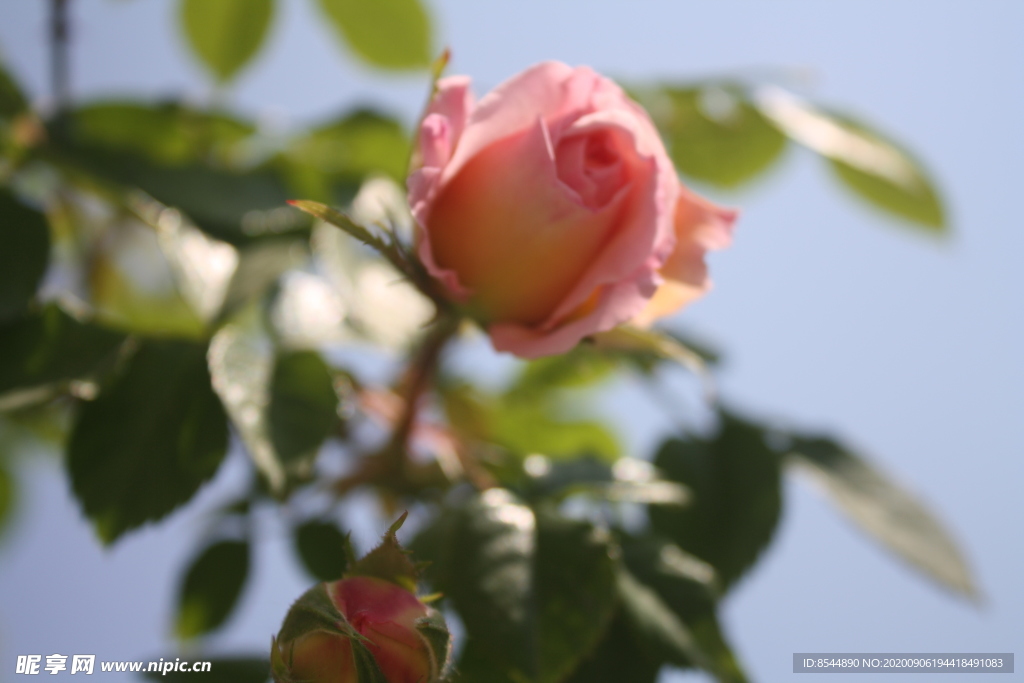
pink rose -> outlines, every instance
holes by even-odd
[[[388,683],[428,683],[436,678],[427,643],[417,630],[418,623],[428,615],[428,609],[411,592],[392,582],[370,576],[355,576],[324,585],[332,605],[364,639],[363,643],[373,656]],[[320,629],[311,629],[290,640],[278,641],[279,654],[287,669],[289,680],[311,683],[359,683],[351,639],[343,635]]]
[[[409,201],[418,226],[418,255],[431,275],[441,281],[450,295],[486,326],[496,349],[531,358],[568,351],[584,337],[634,319],[644,323],[678,308],[708,289],[703,257],[706,250],[728,245],[734,213],[711,205],[682,187],[656,130],[645,111],[612,82],[585,67],[574,69],[559,62],[544,62],[510,79],[474,104],[467,76],[443,78],[419,128],[416,169],[409,178]]]

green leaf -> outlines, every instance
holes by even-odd
[[[642,367],[648,367],[657,361],[669,361],[683,366],[701,378],[708,393],[713,394],[710,376],[702,353],[688,347],[680,337],[654,330],[643,329],[627,325],[622,325],[611,330],[599,333],[590,338],[595,349],[622,354]]]
[[[309,459],[316,454],[324,440],[329,436],[338,420],[337,409],[338,399],[333,387],[332,377],[326,364],[318,353],[311,351],[283,352],[277,356],[270,380],[270,401],[267,415],[271,440],[278,455],[284,463]]]
[[[191,564],[185,576],[178,595],[178,607],[175,630],[179,638],[188,639],[203,635],[215,630],[224,624],[238,601],[248,575],[250,560],[250,547],[247,541],[219,541],[205,548]]]
[[[202,679],[209,680],[215,676],[218,683],[266,683],[270,674],[270,663],[266,657],[258,656],[250,657],[225,657],[202,660],[210,662],[210,669],[206,672],[194,672],[170,671],[165,674],[160,672],[147,672],[143,675],[148,679],[172,683]],[[179,657],[169,656],[165,658],[167,663],[174,663]]]
[[[864,460],[836,442],[826,438],[798,438],[793,441],[790,463],[806,471],[824,486],[838,506],[861,528],[897,555],[943,586],[972,598],[978,597],[969,567],[953,539],[923,503]]]
[[[904,149],[878,132],[847,117],[827,113],[778,88],[763,88],[756,95],[757,106],[781,130],[793,139],[828,159],[832,169],[843,184],[861,198],[892,215],[905,219],[935,234],[944,234],[947,229],[943,207],[938,192],[922,166]]]
[[[714,83],[696,88],[665,88],[659,91],[650,108],[656,124],[665,136],[675,167],[685,176],[723,188],[734,188],[750,181],[769,170],[779,159],[786,146],[786,138],[747,100],[742,89],[723,83]]]
[[[274,0],[183,0],[181,8],[182,27],[192,49],[217,80],[223,82],[229,81],[257,53],[267,34],[274,12]]]
[[[160,518],[190,499],[202,483],[213,477],[227,450],[228,438],[226,415],[210,385],[205,345],[188,342],[145,340],[115,379],[101,393],[97,399],[82,405],[69,440],[67,460],[72,486],[85,514],[92,520],[101,539],[108,544],[130,529]]]
[[[653,590],[639,582],[626,569],[618,572],[618,590],[624,614],[630,627],[637,632],[637,639],[652,660],[670,663],[679,666],[697,664],[706,667],[704,656],[696,645],[692,636],[685,625],[673,611],[669,609]]]
[[[25,205],[6,189],[0,187],[0,321],[7,320],[21,313],[33,297],[47,267],[50,247],[49,225],[43,214]]]
[[[549,398],[552,392],[565,389],[577,389],[595,386],[608,379],[616,368],[614,361],[590,347],[581,345],[564,354],[544,358],[528,362],[504,395],[506,401],[530,401]]]
[[[340,205],[348,203],[363,180],[373,174],[385,174],[400,183],[404,183],[410,153],[411,141],[400,123],[395,119],[371,110],[356,110],[337,120],[317,127],[292,142],[284,153],[284,158],[290,167],[291,176],[301,195]]]
[[[0,63],[0,117],[11,119],[29,109],[29,105],[28,101],[19,85],[3,65]]]
[[[602,639],[615,609],[615,569],[608,538],[587,522],[566,520],[546,513],[537,515],[504,489],[490,489],[455,509],[447,510],[417,546],[417,556],[435,562],[426,569],[432,584],[449,598],[465,625],[468,640],[458,668],[466,681],[535,681],[542,683],[564,680]]]
[[[645,650],[643,644],[620,609],[613,619],[605,637],[582,663],[567,681],[567,683],[653,683],[657,681],[662,662],[652,659]]]
[[[0,460],[0,536],[4,532],[14,509],[16,494],[15,480],[6,462]]]
[[[85,377],[112,361],[115,353],[126,337],[122,334],[91,324],[81,322],[70,316],[55,304],[49,304],[41,310],[0,326],[0,394],[14,390],[38,387]]]
[[[549,462],[541,456],[534,455],[523,464],[531,478],[524,487],[531,498],[559,500],[571,494],[582,493],[609,501],[677,505],[684,504],[690,497],[685,487],[675,482],[665,481],[648,462],[628,457],[620,458],[612,464],[590,457],[561,462]]]
[[[663,445],[654,460],[667,479],[685,484],[693,493],[693,503],[683,508],[651,506],[649,512],[654,529],[713,566],[725,587],[731,586],[755,561],[771,539],[781,511],[780,457],[766,445],[761,429],[723,411],[719,433],[710,441],[673,439]]]
[[[233,244],[239,244],[264,234],[272,234],[308,227],[308,222],[283,206],[290,196],[281,167],[272,161],[253,166],[245,149],[247,124],[226,117],[183,111],[172,106],[166,111],[141,105],[121,104],[110,110],[72,115],[68,127],[50,129],[53,159],[74,172],[70,176],[90,188],[95,185],[140,189],[162,204],[180,209],[199,227],[209,234]]]
[[[269,402],[269,384],[274,362],[274,354],[270,339],[260,331],[248,330],[237,324],[229,324],[218,331],[211,342],[208,356],[209,370],[214,390],[221,399],[246,448],[246,452],[275,495],[281,494],[285,489],[288,473],[271,443],[266,416],[266,407]]]
[[[256,132],[253,124],[222,112],[201,111],[175,101],[153,103],[129,100],[101,100],[78,106],[69,115],[69,125],[73,142],[108,150],[139,155],[156,164],[178,166],[209,160],[217,165],[228,166],[239,163],[245,152],[245,146]]]
[[[417,69],[430,67],[432,59],[430,19],[425,8],[418,0],[376,0],[369,2],[358,0],[319,0],[320,7],[349,46],[356,54],[374,66],[391,69]]]
[[[635,537],[623,534],[621,538],[623,559],[631,574],[643,585],[653,591],[664,605],[682,621],[701,654],[699,658],[685,657],[689,661],[673,662],[681,666],[692,666],[703,661],[703,667],[709,669],[719,680],[734,683],[745,683],[746,676],[723,634],[717,618],[718,588],[714,570],[710,565],[685,552],[673,543],[651,535]]]
[[[348,536],[342,533],[335,524],[326,521],[310,520],[296,527],[294,531],[295,547],[304,567],[312,576],[320,581],[333,581],[341,578],[345,571],[352,553]]]

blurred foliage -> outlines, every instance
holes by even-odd
[[[771,541],[784,504],[783,474],[793,468],[818,479],[842,511],[869,535],[937,583],[967,596],[977,595],[967,565],[947,532],[919,501],[844,444],[735,414],[714,398],[712,375],[721,354],[683,333],[623,327],[596,335],[568,354],[520,364],[504,384],[453,371],[441,353],[458,333],[450,308],[416,259],[403,189],[413,138],[397,119],[371,107],[359,107],[286,135],[270,134],[224,104],[220,89],[217,106],[129,99],[75,103],[48,115],[33,110],[15,78],[0,66],[0,525],[6,523],[16,494],[16,456],[31,439],[63,449],[72,491],[104,544],[183,507],[217,472],[233,441],[248,457],[252,484],[239,498],[210,513],[213,534],[182,573],[174,632],[183,639],[201,638],[228,623],[247,582],[261,507],[288,515],[295,555],[312,578],[326,582],[353,571],[353,549],[333,507],[355,488],[374,492],[387,512],[414,506],[424,514],[413,546],[425,580],[460,617],[468,634],[452,681],[654,681],[664,666],[700,668],[721,682],[748,680],[718,617],[720,597],[752,569]],[[769,85],[720,79],[696,83],[639,85],[630,91],[649,111],[683,177],[724,190],[738,190],[773,173],[794,142],[821,156],[852,196],[933,235],[948,231],[941,195],[921,164],[886,134]],[[591,398],[626,376],[648,385],[676,365],[692,370],[708,398],[715,424],[702,433],[674,433],[653,454],[629,453]],[[428,70],[435,42],[428,9],[415,0],[319,0],[320,11],[354,56],[377,68]],[[275,0],[181,0],[179,17],[186,43],[221,88],[239,76],[263,47],[281,8]],[[265,657],[213,661],[219,681],[263,681],[269,666]],[[397,370],[393,381],[367,369],[378,354]],[[685,421],[680,402],[651,392],[666,412]],[[345,460],[344,475],[324,463],[326,449]]]

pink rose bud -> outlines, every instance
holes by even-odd
[[[271,660],[274,679],[279,683],[365,683],[385,680],[389,683],[434,683],[442,676],[449,661],[450,636],[439,613],[423,604],[410,589],[415,585],[415,568],[393,535],[405,516],[385,536],[384,543],[353,566],[353,575],[331,583],[322,583],[311,589],[292,606],[272,647]]]
[[[418,630],[418,621],[428,616],[428,609],[412,593],[395,583],[374,577],[356,576],[322,586],[331,604],[363,639],[361,643],[370,653],[389,683],[426,683],[433,680],[430,654],[427,643]],[[288,669],[293,680],[314,683],[355,683],[359,681],[352,642],[357,639],[343,633],[333,633],[322,630],[312,630],[286,643],[279,642],[284,661],[290,661]]]
[[[698,198],[682,186],[655,128],[645,111],[612,82],[583,66],[575,69],[558,62],[543,62],[515,76],[475,103],[466,76],[442,78],[417,133],[416,168],[409,178],[409,202],[418,226],[418,254],[430,274],[486,326],[496,349],[528,358],[565,352],[587,336],[632,320],[642,324],[673,311],[704,293],[709,285],[704,259],[705,251],[728,245],[735,214]]]

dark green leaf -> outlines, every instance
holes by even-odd
[[[0,460],[0,535],[4,531],[14,508],[15,498],[15,479],[10,471],[6,462]]]
[[[427,570],[432,583],[449,598],[465,624],[468,640],[459,667],[465,681],[563,681],[603,637],[615,607],[615,571],[608,539],[588,523],[536,514],[503,489],[491,489],[456,509],[447,511],[424,539],[416,544],[418,556],[435,562]]]
[[[220,541],[205,548],[189,567],[179,591],[175,631],[180,638],[188,639],[203,635],[217,629],[226,621],[236,604],[244,586],[249,570],[249,543],[242,541]]]
[[[827,438],[798,438],[793,441],[791,463],[807,470],[816,479],[822,482],[837,504],[856,524],[899,556],[942,585],[975,599],[977,594],[970,571],[962,554],[949,534],[923,503],[865,461],[842,446]]]
[[[162,517],[191,498],[201,484],[212,477],[226,453],[228,438],[226,414],[210,385],[205,345],[188,342],[145,340],[121,372],[101,393],[98,399],[82,405],[69,440],[67,463],[75,494],[103,542],[110,543],[126,531]]]
[[[0,117],[5,118],[12,118],[22,113],[28,109],[28,101],[17,83],[2,64],[0,64]]]
[[[0,394],[17,389],[26,389],[83,377],[95,371],[112,357],[125,338],[123,334],[74,319],[55,304],[50,304],[41,310],[15,321],[0,326]]]
[[[277,356],[270,382],[270,401],[267,414],[271,441],[281,460],[286,463],[314,456],[322,443],[331,433],[337,421],[337,399],[328,367],[318,353],[311,351],[284,352]]]
[[[271,23],[274,11],[274,0],[183,0],[181,10],[182,27],[193,50],[218,81],[227,82],[256,54],[264,40]]]
[[[266,657],[254,656],[246,657],[215,658],[207,660],[210,664],[209,672],[194,672],[170,671],[165,674],[160,672],[148,672],[144,674],[146,678],[171,683],[201,679],[210,680],[215,679],[219,683],[266,683],[270,674],[270,663]],[[181,657],[175,657],[167,656],[164,661],[172,664]]]
[[[661,662],[650,657],[646,651],[636,632],[620,610],[613,620],[609,629],[603,640],[598,644],[567,681],[568,683],[655,683],[661,668]]]
[[[54,158],[66,166],[93,179],[140,189],[163,204],[180,209],[207,233],[234,244],[242,243],[256,236],[295,230],[309,224],[284,206],[290,194],[280,168],[272,163],[252,167],[239,163],[229,163],[237,133],[233,123],[199,119],[200,142],[192,142],[187,131],[182,132],[186,140],[160,143],[161,136],[152,131],[119,136],[108,125],[98,126],[104,133],[94,138],[88,138],[89,128],[77,125],[73,117],[68,136],[52,128]],[[225,138],[220,161],[214,153],[218,150],[203,136],[221,131]],[[154,115],[155,121],[150,122],[155,130],[163,126],[158,115]],[[198,154],[204,147],[209,148],[209,154]],[[135,148],[140,145],[148,146],[144,152]]]
[[[394,69],[416,69],[430,67],[432,57],[430,21],[425,8],[418,0],[376,0],[369,2],[358,0],[320,0],[319,5],[354,52],[369,63],[379,67]]]
[[[683,666],[691,666],[703,660],[703,666],[713,672],[722,682],[743,683],[746,677],[723,635],[717,617],[718,590],[714,572],[710,565],[683,551],[676,545],[654,536],[631,537],[625,534],[621,539],[623,558],[631,574],[642,584],[655,592],[664,605],[674,613],[687,628],[701,654],[700,658],[693,661],[673,662]]]
[[[742,90],[725,84],[710,84],[704,87],[680,89],[666,88],[659,92],[660,97],[651,108],[656,124],[662,131],[677,169],[691,178],[724,188],[736,187],[766,172],[780,157],[786,146],[786,139],[746,98]]]
[[[0,187],[0,322],[20,314],[34,295],[47,267],[50,247],[49,225],[43,214],[25,205],[6,189]]]
[[[351,553],[349,537],[339,530],[335,524],[323,521],[310,520],[297,527],[294,532],[295,546],[305,568],[312,576],[320,581],[333,581],[341,578],[346,569]]]
[[[719,434],[711,441],[671,439],[660,448],[654,463],[668,479],[686,485],[693,493],[693,503],[683,508],[652,506],[650,510],[651,521],[656,530],[714,567],[724,586],[730,586],[752,565],[771,539],[781,511],[780,457],[766,445],[762,429],[723,412]]]
[[[637,640],[650,659],[654,661],[670,663],[677,666],[696,665],[707,668],[706,660],[684,623],[661,599],[656,592],[638,581],[627,570],[620,570],[618,577],[618,591],[624,615],[631,629],[635,631]]]
[[[829,160],[831,167],[841,181],[858,196],[881,209],[939,234],[946,232],[944,212],[938,193],[921,164],[897,144],[863,124],[846,117],[827,113],[777,88],[764,88],[757,95],[757,106],[784,133]]]

